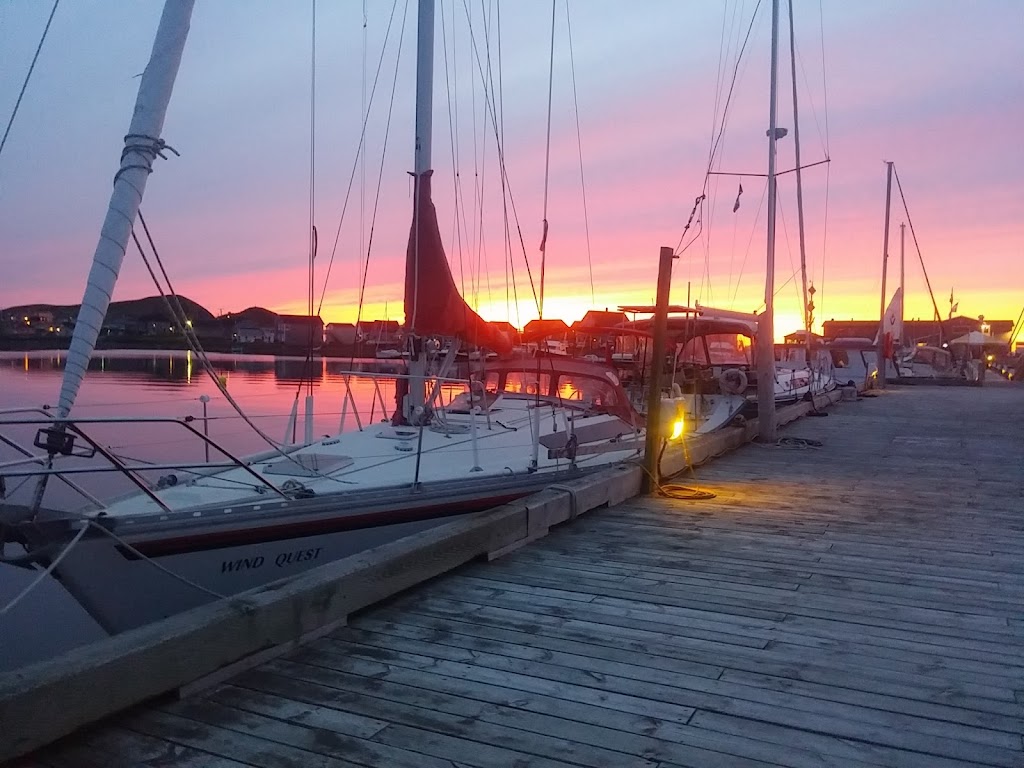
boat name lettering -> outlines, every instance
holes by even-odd
[[[221,573],[258,569],[264,564],[265,559],[262,555],[250,558],[244,558],[228,561],[222,561]]]
[[[318,560],[322,551],[322,547],[311,548],[282,552],[273,557],[274,564],[279,568],[294,564]],[[222,561],[221,568],[221,573],[227,573],[259,569],[268,561],[263,555],[258,556]]]
[[[276,556],[274,562],[277,567],[315,560],[319,558],[322,548],[321,546],[316,548],[312,548],[281,553]]]

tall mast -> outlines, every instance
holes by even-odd
[[[904,331],[904,309],[906,300],[905,281],[905,230],[906,224],[901,221],[900,228],[900,313],[898,329],[898,336],[901,347],[906,346],[906,341]]]
[[[880,322],[877,340],[877,382],[879,387],[884,389],[886,385],[886,363],[884,334],[886,303],[886,283],[890,222],[891,195],[893,170],[893,162],[887,161],[887,170],[886,203],[884,222],[883,252],[882,265]]]
[[[417,413],[424,408],[426,397],[426,351],[415,341],[416,317],[419,305],[420,224],[421,212],[421,185],[431,172],[433,63],[434,27],[434,0],[419,0],[418,15],[415,126],[414,163],[414,221],[413,262],[414,286],[413,307],[406,306],[406,324],[409,334],[413,337],[409,365],[409,392],[404,415],[412,424]]]
[[[433,61],[434,27],[434,0],[420,0],[418,7],[417,71],[416,90],[414,172],[417,177],[430,170],[431,164]]]
[[[758,331],[757,368],[759,439],[765,442],[774,442],[776,438],[774,387],[775,378],[774,341],[774,291],[776,204],[776,144],[779,132],[777,128],[777,84],[779,0],[772,0],[772,23],[768,160],[767,256],[765,295],[765,310],[759,317]]]
[[[69,416],[104,321],[153,163],[165,147],[160,135],[189,29],[194,0],[166,0],[158,27],[149,62],[141,78],[138,94],[105,219],[103,223],[69,350],[59,400],[59,418]]]
[[[797,83],[793,4],[793,0],[788,0],[791,66],[793,113],[793,124],[795,155],[795,169],[800,257],[804,324],[806,334],[805,338],[807,353],[807,366],[811,365],[811,314],[809,308],[807,266],[802,181]]]

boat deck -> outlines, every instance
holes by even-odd
[[[699,470],[694,484],[717,495],[702,501],[642,498],[590,513],[496,563],[468,565],[351,618],[349,626],[188,699],[148,704],[61,742],[23,763],[36,766],[376,766],[420,768],[547,768],[558,765],[666,768],[677,766],[1003,766],[1024,766],[1024,388],[991,382],[984,388],[899,389],[833,409],[828,418],[803,418],[783,434],[820,440],[821,448],[746,447]]]

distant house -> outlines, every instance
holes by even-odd
[[[286,344],[297,345],[307,345],[311,343],[318,348],[323,343],[324,325],[322,319],[318,316],[284,315],[279,315],[277,325],[280,341]]]
[[[346,345],[351,345],[356,343],[357,337],[357,330],[355,324],[351,323],[328,323],[325,328],[325,341],[328,343],[334,343]]]
[[[499,332],[505,335],[514,346],[521,344],[521,334],[509,321],[488,321],[488,325]]]
[[[278,332],[276,326],[266,327],[246,325],[240,325],[236,326],[233,334],[234,340],[241,344],[262,343],[275,343],[278,339]]]
[[[522,333],[524,341],[534,341],[538,339],[547,338],[562,341],[566,340],[571,328],[561,319],[535,319],[527,323]]]
[[[357,339],[363,343],[386,345],[394,345],[401,342],[401,327],[399,322],[394,320],[374,320],[359,322],[357,329]]]
[[[1007,340],[1014,324],[1011,320],[982,321],[975,318],[959,316],[941,321],[941,339],[946,342],[974,331],[984,332],[995,340]],[[823,334],[826,339],[845,338],[863,338],[874,339],[878,333],[879,319],[865,321],[851,320],[828,320],[823,323]],[[904,329],[907,342],[937,345],[940,339],[940,323],[933,319],[927,320],[904,320]]]
[[[784,336],[784,344],[806,344],[807,331],[800,329]],[[825,341],[825,337],[812,333],[811,332],[810,337],[812,344],[819,344]]]

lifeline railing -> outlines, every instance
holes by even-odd
[[[267,451],[243,460],[208,435],[208,417],[110,417],[60,418],[45,407],[0,408],[0,429],[16,427],[38,427],[31,447],[47,451],[43,453],[34,452],[18,441],[0,431],[0,442],[20,454],[20,458],[0,462],[0,500],[6,495],[6,479],[55,477],[97,508],[104,509],[109,505],[69,476],[115,473],[123,476],[165,512],[173,511],[154,491],[141,472],[180,470],[204,476],[223,470],[239,469],[255,480],[257,484],[285,499],[290,498],[287,493],[253,469],[249,462],[267,457]],[[175,425],[202,442],[207,457],[211,448],[223,455],[227,461],[145,463],[141,466],[130,464],[85,431],[81,425],[109,425],[114,424],[147,425]],[[383,413],[386,408],[380,385],[381,380],[410,379],[409,374],[341,371],[336,373],[344,379],[344,390],[339,432],[343,432],[350,405],[359,430],[364,428],[350,383],[351,378],[371,379],[374,383],[371,407],[371,416],[378,403]],[[427,376],[432,387],[427,401],[438,399],[445,385],[469,386],[469,379],[440,376]],[[56,456],[89,459],[99,456],[107,465],[54,468],[51,463]],[[285,457],[303,445],[281,445],[269,451]],[[76,436],[89,446],[83,450],[75,447]],[[196,421],[202,421],[202,432],[191,424]],[[40,465],[32,469],[16,469],[30,464]]]
[[[19,453],[22,457],[0,463],[0,479],[56,477],[99,508],[106,508],[107,504],[67,476],[115,472],[121,474],[164,511],[172,511],[153,490],[140,472],[179,470],[207,474],[212,470],[240,469],[255,479],[258,484],[286,499],[289,495],[259,474],[247,463],[220,444],[194,427],[185,419],[166,417],[138,417],[58,418],[43,409],[0,409],[0,427],[38,427],[32,446],[47,453],[35,453],[13,438],[0,432],[0,441]],[[142,466],[131,465],[91,436],[81,426],[92,424],[174,425],[185,430],[204,444],[205,448],[213,448],[228,459],[221,462],[189,462],[147,463]],[[91,459],[98,455],[109,465],[53,468],[52,461],[56,456]],[[44,418],[2,418],[9,414],[40,413]],[[76,436],[89,446],[84,449],[75,447]],[[41,468],[15,469],[28,464],[38,464]],[[289,449],[280,449],[285,455]]]

